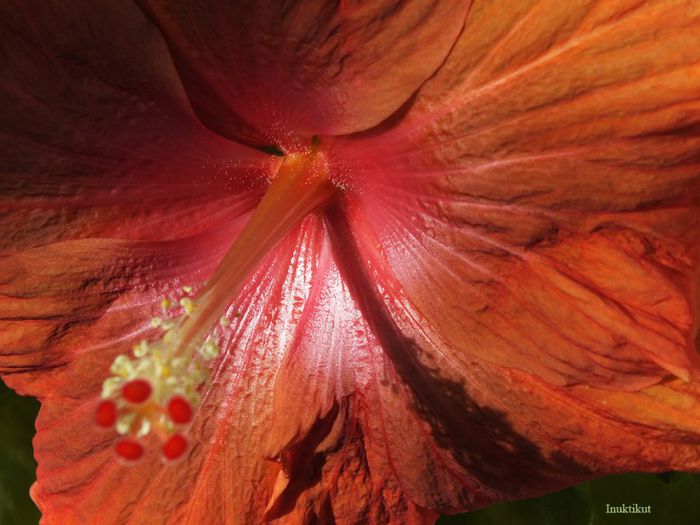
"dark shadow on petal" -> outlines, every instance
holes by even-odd
[[[331,431],[340,410],[339,404],[335,403],[328,414],[317,420],[308,432],[298,441],[285,447],[281,452],[278,460],[285,475],[289,481],[282,493],[278,495],[265,514],[267,520],[276,519],[293,511],[296,505],[297,500],[304,491],[320,482],[325,455],[317,451],[317,447],[323,442]],[[327,520],[322,523],[334,524],[331,511]],[[324,505],[324,509],[328,506]]]
[[[562,453],[544,454],[539,447],[514,429],[506,413],[478,404],[468,395],[464,383],[445,376],[440,369],[425,366],[429,358],[413,339],[405,337],[388,312],[360,255],[359,248],[350,228],[343,203],[339,201],[328,206],[326,217],[333,248],[344,278],[357,304],[398,374],[402,383],[394,388],[405,388],[413,402],[412,410],[431,427],[433,438],[440,447],[450,451],[462,467],[500,498],[518,498],[545,493],[593,477],[588,468]],[[487,503],[474,495],[468,486],[463,496],[466,505]],[[461,509],[438,509],[445,512]]]

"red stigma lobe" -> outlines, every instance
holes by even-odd
[[[102,400],[97,407],[95,415],[95,420],[97,425],[104,428],[109,428],[113,426],[117,419],[117,408],[115,402],[111,400]]]
[[[135,461],[141,458],[144,453],[144,447],[137,441],[130,439],[122,439],[115,444],[115,451],[118,456],[127,461]]]
[[[188,447],[188,441],[182,434],[175,434],[166,440],[162,447],[162,454],[165,459],[171,461],[178,459],[184,454]]]
[[[142,379],[134,379],[124,384],[121,391],[121,395],[125,401],[136,404],[145,402],[151,396],[152,390],[151,384],[147,381]]]
[[[191,404],[183,397],[177,394],[170,399],[167,405],[167,411],[170,418],[174,423],[181,424],[186,424],[192,419],[193,411]]]

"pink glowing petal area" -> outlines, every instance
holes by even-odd
[[[260,196],[260,182],[275,164],[264,154],[224,140],[203,128],[193,115],[160,35],[134,6],[117,1],[95,13],[91,2],[72,2],[70,9],[44,6],[28,12],[8,4],[3,10],[2,75],[0,82],[0,135],[5,146],[0,151],[0,227],[3,233],[0,250],[17,249],[74,238],[115,237],[126,239],[149,239],[180,238],[250,211]]]
[[[384,258],[418,313],[455,349],[446,351],[458,362],[476,358],[528,372],[556,385],[582,384],[618,390],[633,390],[656,383],[668,375],[697,379],[700,361],[695,347],[700,227],[700,182],[697,151],[700,146],[699,49],[700,10],[695,2],[612,2],[593,8],[581,1],[576,9],[546,0],[506,11],[504,2],[476,2],[461,38],[442,69],[424,86],[403,120],[380,136],[340,140],[337,153],[347,170],[354,170],[363,210],[352,222],[366,221],[377,238],[366,243],[377,258]]]
[[[355,132],[378,124],[399,108],[444,60],[463,24],[470,0],[458,0],[451,2],[382,0],[370,2],[315,0],[308,2],[282,2],[271,0],[235,2],[217,1],[204,4],[166,0],[146,1],[147,10],[165,34],[193,105],[205,123],[225,135],[253,141],[262,139],[293,149],[297,137]]]

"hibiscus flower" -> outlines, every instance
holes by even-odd
[[[46,524],[199,523],[381,524],[430,523],[441,513],[463,512],[495,501],[533,496],[611,472],[700,470],[700,416],[697,351],[700,197],[700,4],[694,0],[521,0],[231,1],[83,0],[56,3],[36,0],[0,5],[0,129],[3,145],[0,155],[0,372],[11,387],[42,401],[34,447],[39,466],[32,493]]]

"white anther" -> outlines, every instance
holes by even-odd
[[[101,396],[104,399],[108,399],[119,390],[124,381],[121,377],[110,377],[103,382]]]
[[[193,312],[196,306],[196,304],[192,302],[192,300],[187,297],[184,297],[180,299],[179,303],[183,308],[184,309],[186,314],[189,315]]]
[[[134,412],[128,412],[118,418],[115,427],[118,434],[125,435],[129,433],[132,425],[136,418],[137,414]]]
[[[134,367],[133,363],[126,355],[120,355],[115,358],[109,370],[114,374],[119,376],[126,377],[130,375],[134,371]]]
[[[139,358],[143,357],[149,353],[150,348],[146,340],[142,340],[132,348],[133,353],[135,357]]]
[[[151,428],[151,423],[149,419],[147,418],[143,418],[141,422],[141,424],[136,434],[137,437],[141,438],[145,436],[150,432]]]
[[[218,344],[210,340],[206,340],[204,344],[200,350],[201,355],[207,360],[215,359],[219,354],[220,350]]]

